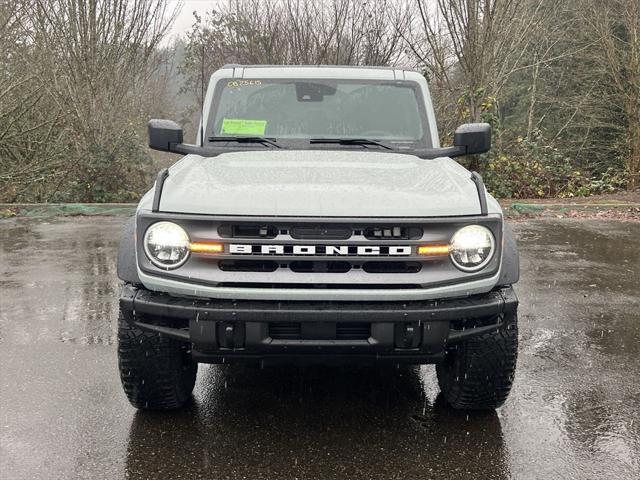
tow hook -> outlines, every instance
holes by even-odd
[[[416,348],[419,346],[421,339],[421,332],[419,322],[403,322],[396,325],[395,334],[395,344],[396,348],[403,348],[407,349]]]

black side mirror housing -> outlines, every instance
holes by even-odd
[[[183,130],[175,121],[160,119],[153,119],[148,122],[148,127],[149,147],[155,150],[170,152],[175,151],[175,146],[183,143]]]
[[[461,155],[467,155],[484,153],[490,150],[491,146],[491,126],[487,123],[468,123],[460,126],[455,130],[453,145],[462,151]]]

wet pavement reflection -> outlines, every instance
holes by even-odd
[[[292,369],[286,368],[255,370],[238,367],[210,367],[203,373],[197,398],[188,410],[168,418],[161,414],[139,414],[135,416],[130,433],[126,470],[129,478],[145,478],[173,474],[176,461],[184,467],[180,471],[188,477],[206,473],[213,478],[396,478],[422,478],[426,471],[436,478],[458,478],[470,475],[475,478],[487,471],[487,478],[507,478],[500,422],[496,413],[471,416],[453,412],[425,393],[425,381],[433,384],[433,379],[422,378],[420,369]],[[158,430],[158,422],[163,435],[150,437],[148,432]],[[184,453],[191,459],[184,462],[180,458]],[[179,430],[171,427],[180,424]]]
[[[122,217],[39,220],[12,219],[0,221],[0,477],[13,479],[42,478],[248,478],[337,478],[530,479],[543,478],[640,478],[640,293],[640,224],[611,221],[541,220],[515,224],[521,248],[522,279],[516,290],[521,300],[519,365],[513,392],[505,406],[495,413],[469,414],[449,410],[440,400],[433,367],[368,369],[356,368],[253,368],[238,366],[201,366],[193,401],[184,411],[169,413],[135,412],[122,395],[117,374],[115,337],[118,285],[115,275],[115,257]]]

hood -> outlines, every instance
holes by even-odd
[[[310,150],[267,150],[224,153],[211,159],[190,154],[171,167],[162,192],[160,210],[165,212],[222,215],[255,216],[397,217],[453,216],[479,214],[480,206],[477,191],[468,171],[449,158],[425,160],[406,154],[364,151]],[[492,200],[489,205],[490,211],[496,208]]]

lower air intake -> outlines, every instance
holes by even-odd
[[[370,336],[371,328],[371,324],[367,322],[323,322],[319,324],[312,323],[290,322],[273,322],[269,324],[269,336],[274,340],[315,340],[324,339],[347,340],[367,340]]]

